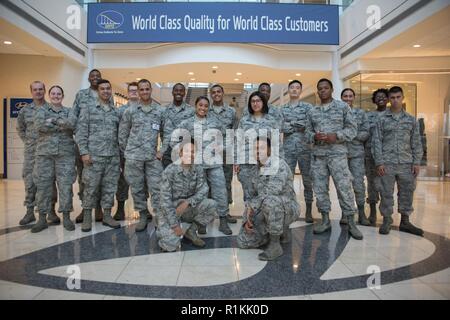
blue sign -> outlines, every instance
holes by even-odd
[[[338,6],[332,5],[320,5],[252,3],[90,3],[88,9],[88,43],[143,43],[166,42],[210,42],[233,43],[271,43],[339,45],[339,17]]]
[[[17,118],[20,110],[24,107],[31,103],[32,103],[33,100],[29,98],[11,98],[10,101],[10,118]]]

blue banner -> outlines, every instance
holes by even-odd
[[[339,45],[339,17],[338,6],[332,5],[318,5],[255,3],[90,3],[88,9],[88,43],[141,43],[164,42],[210,42],[233,43],[269,43]]]
[[[20,110],[24,107],[31,103],[32,103],[33,100],[29,98],[11,98],[10,101],[10,118],[17,118]]]

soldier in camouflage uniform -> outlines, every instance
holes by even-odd
[[[329,196],[329,178],[332,177],[337,191],[340,205],[343,215],[347,216],[350,236],[360,241],[363,237],[362,233],[357,229],[354,219],[354,215],[356,211],[354,193],[351,187],[351,174],[348,167],[347,154],[347,148],[346,144],[354,139],[357,133],[357,126],[352,114],[350,107],[344,102],[332,99],[333,86],[330,80],[326,79],[320,79],[317,85],[318,95],[322,104],[315,107],[308,113],[308,118],[306,130],[306,135],[309,143],[313,143],[311,171],[313,178],[313,186],[316,197],[318,209],[322,216],[322,223],[314,225],[314,233],[319,234],[331,230],[331,224],[329,218],[331,207]]]
[[[280,127],[282,124],[283,119],[280,108],[277,107],[269,103],[271,95],[271,87],[269,83],[264,82],[259,85],[258,90],[260,92],[263,94],[267,102],[268,106],[268,114],[270,115],[278,121],[280,122]],[[243,117],[242,115],[241,119],[245,116],[249,114],[249,110],[248,108],[244,108],[243,113]]]
[[[101,78],[101,74],[99,70],[94,69],[89,72],[88,80],[90,84],[89,88],[80,90],[76,95],[73,105],[73,114],[77,119],[79,119],[82,107],[88,105],[96,104],[98,99],[98,82]],[[84,187],[84,183],[82,180],[82,174],[84,166],[79,153],[79,149],[76,147],[76,162],[78,181],[79,191],[78,193],[80,200],[83,200]],[[101,209],[99,195],[97,195],[97,203],[95,213],[95,221],[100,222],[103,218],[103,214]],[[81,223],[83,220],[83,210],[76,218],[76,223]]]
[[[224,130],[223,124],[214,116],[209,113],[209,100],[206,96],[201,96],[196,99],[195,106],[196,113],[193,118],[187,119],[180,124],[177,131],[172,134],[171,141],[172,148],[179,148],[180,134],[185,139],[185,135],[189,134],[190,138],[194,138],[199,147],[196,154],[197,155],[195,164],[201,164],[205,172],[205,176],[210,189],[210,196],[216,202],[218,215],[220,220],[219,231],[227,235],[233,234],[228,225],[226,216],[229,212],[225,178],[223,170],[223,143],[222,139]]]
[[[398,195],[398,210],[401,215],[401,219],[399,230],[421,236],[423,236],[423,230],[414,226],[413,224],[409,222],[409,217],[414,210],[412,205],[413,201],[414,191],[416,187],[416,178],[419,173],[420,167],[419,168],[423,153],[419,131],[418,123],[414,117],[406,112],[403,108],[403,90],[399,87],[392,87],[389,91],[389,99],[391,104],[391,108],[381,113],[377,121],[375,133],[372,140],[372,151],[374,158],[378,176],[380,189],[381,201],[379,209],[383,217],[383,223],[379,230],[379,234],[389,234],[391,227],[394,201],[393,196],[395,183],[397,183]]]
[[[370,129],[369,131],[370,135],[365,145],[365,165],[367,181],[367,190],[368,196],[367,201],[370,206],[370,212],[369,221],[372,226],[376,226],[377,216],[377,212],[376,205],[380,198],[379,195],[379,188],[376,184],[377,180],[378,182],[375,164],[371,149],[371,140],[375,133],[376,123],[381,112],[385,111],[388,101],[388,90],[384,89],[379,89],[374,91],[372,97],[372,101],[378,108],[374,111],[367,113]]]
[[[25,198],[24,205],[28,208],[26,213],[19,223],[21,225],[25,225],[30,223],[36,221],[34,214],[36,191],[36,186],[33,177],[33,172],[35,164],[35,159],[36,141],[38,137],[38,132],[35,125],[34,120],[35,113],[42,107],[47,105],[45,98],[45,85],[40,81],[34,81],[30,86],[30,90],[33,98],[33,102],[20,110],[17,120],[17,132],[24,144],[24,159],[22,175],[25,186]],[[51,224],[59,224],[60,220],[55,211],[55,204],[57,200],[56,187],[53,182],[53,204],[48,219]]]
[[[199,238],[196,231],[199,226],[204,226],[213,221],[216,214],[216,204],[214,200],[207,198],[208,194],[208,186],[204,174],[204,169],[199,165],[194,165],[195,149],[193,140],[184,144],[180,151],[180,163],[173,163],[168,166],[163,173],[161,184],[161,208],[158,212],[157,236],[159,240],[158,244],[165,251],[175,251],[180,245],[180,238],[183,234],[180,222],[187,222],[191,224],[184,234],[184,237],[190,240],[194,246],[201,247],[205,247],[205,242]]]
[[[270,137],[273,141],[275,137],[271,137],[272,131],[270,130],[277,130],[278,134],[280,134],[281,129],[279,120],[268,113],[268,106],[264,95],[258,91],[251,94],[248,101],[248,106],[249,114],[244,116],[240,121],[238,128],[245,132],[248,137],[245,139],[245,143],[239,143],[240,137],[236,135],[237,143],[237,155],[235,169],[238,179],[242,186],[243,190],[244,202],[247,204],[252,194],[254,194],[253,185],[251,181],[252,177],[258,176],[258,167],[255,158],[251,159],[252,148],[250,147],[255,141],[256,137],[251,137],[249,133],[254,131],[254,135],[260,136],[265,134]],[[241,150],[245,152],[245,158],[241,157]]]
[[[128,200],[129,186],[125,178],[124,172],[125,164],[125,160],[123,152],[121,150],[120,155],[120,175],[118,183],[118,187],[116,195],[117,202],[118,204],[116,213],[114,215],[114,220],[119,221],[125,220],[125,201]],[[119,121],[121,120],[125,111],[130,107],[139,104],[138,86],[136,81],[129,83],[127,88],[128,98],[128,103],[119,107],[118,110],[119,117]]]
[[[34,121],[38,134],[36,150],[36,158],[34,172],[34,179],[37,189],[36,196],[37,206],[39,210],[39,222],[32,227],[31,232],[39,232],[47,228],[46,214],[51,212],[52,197],[48,190],[53,187],[53,184],[56,178],[59,195],[59,212],[63,214],[63,225],[66,230],[72,231],[76,228],[70,219],[70,212],[74,210],[72,201],[73,195],[72,186],[76,179],[75,162],[75,144],[73,138],[73,132],[76,119],[70,116],[70,109],[62,106],[62,101],[64,96],[63,89],[58,86],[54,86],[49,90],[50,104],[46,104],[35,113]]]
[[[193,108],[188,104],[184,100],[186,93],[186,89],[184,85],[179,82],[172,87],[173,102],[165,107],[164,113],[163,132],[163,140],[161,150],[162,155],[163,153],[163,161],[162,159],[163,167],[165,168],[172,163],[171,156],[171,152],[170,141],[172,132],[176,129],[179,124],[183,121],[194,116],[195,112]]]
[[[134,209],[139,212],[140,218],[135,230],[138,232],[144,231],[147,227],[148,218],[147,215],[147,199],[146,190],[150,190],[153,212],[155,216],[160,208],[160,181],[163,170],[161,161],[162,157],[161,152],[157,150],[158,144],[158,138],[162,130],[163,116],[164,111],[161,106],[155,103],[151,98],[152,88],[150,83],[147,79],[143,79],[138,82],[138,88],[140,100],[139,104],[128,108],[124,113],[120,123],[119,134],[119,143],[121,151],[124,152],[125,160],[125,177],[130,186],[132,195],[134,202]]]
[[[282,243],[289,243],[291,236],[289,225],[298,218],[300,208],[296,200],[296,195],[293,186],[293,175],[287,163],[281,158],[271,157],[271,143],[269,138],[258,138],[256,150],[259,170],[259,174],[255,176],[253,180],[254,186],[254,192],[248,202],[248,206],[244,216],[244,222],[237,239],[238,248],[258,248],[268,242],[269,243],[263,253],[259,254],[258,258],[261,260],[273,260],[284,254],[280,242],[280,236]],[[273,172],[276,166],[278,166],[276,172]]]
[[[283,146],[285,158],[293,174],[295,174],[295,170],[297,163],[301,171],[304,190],[304,195],[306,206],[305,221],[313,224],[312,211],[313,194],[311,172],[311,145],[307,143],[305,133],[307,114],[313,107],[311,104],[300,101],[300,97],[302,90],[302,83],[298,80],[292,80],[288,86],[288,90],[290,97],[290,102],[286,104],[280,109],[283,117],[283,125],[282,130],[284,134]]]
[[[119,228],[120,224],[111,217],[111,210],[114,205],[114,195],[117,190],[117,186],[120,173],[120,158],[118,140],[119,115],[111,100],[112,92],[112,87],[108,80],[103,79],[98,81],[98,90],[99,98],[95,104],[82,105],[80,116],[78,120],[76,132],[76,139],[84,166],[82,180],[85,185],[82,202],[83,212],[82,232],[90,232],[92,225],[92,209],[97,206],[98,197],[100,196],[100,203],[103,210],[103,224],[112,228]]]
[[[210,89],[210,93],[213,103],[209,110],[210,114],[217,117],[222,124],[225,131],[223,136],[224,142],[224,146],[226,146],[226,141],[227,137],[226,132],[227,129],[236,129],[238,124],[236,116],[236,111],[231,107],[225,104],[223,99],[224,95],[224,90],[222,86],[218,84],[214,84]],[[226,183],[228,204],[233,203],[232,194],[233,164],[226,163],[226,150],[225,148],[223,156],[224,162],[223,169],[225,177]],[[227,219],[228,223],[235,223],[237,222],[236,218],[235,218],[228,214]],[[234,137],[230,137],[231,140]]]
[[[341,99],[349,105],[354,118],[357,124],[357,135],[352,141],[347,143],[348,155],[348,166],[353,178],[352,182],[358,209],[358,221],[361,225],[368,226],[370,224],[365,215],[365,185],[364,181],[365,169],[365,157],[364,144],[369,137],[369,123],[365,111],[359,108],[356,108],[352,105],[356,95],[352,88],[345,88],[341,93]],[[341,224],[347,224],[348,222],[345,215],[342,215]]]

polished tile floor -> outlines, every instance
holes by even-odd
[[[161,253],[156,243],[153,223],[145,233],[134,233],[137,216],[132,209],[132,200],[126,202],[127,218],[120,229],[112,230],[97,222],[90,233],[82,233],[79,224],[74,232],[68,232],[61,226],[52,226],[38,234],[31,234],[28,227],[19,227],[18,222],[23,215],[23,185],[21,181],[0,180],[0,299],[179,299],[244,299],[248,298],[305,299],[450,299],[450,182],[419,181],[414,203],[415,211],[411,220],[426,231],[425,237],[421,238],[394,230],[387,236],[380,236],[376,227],[361,227],[364,237],[363,242],[349,239],[346,228],[339,225],[340,212],[335,192],[332,186],[333,228],[331,233],[324,235],[313,235],[311,226],[301,219],[291,225],[293,242],[284,246],[285,255],[273,262],[263,262],[256,259],[260,250],[241,250],[236,247],[236,236],[240,223],[232,225],[233,235],[225,236],[217,231],[218,220],[208,226],[205,249],[197,249],[183,242],[181,251],[173,253]],[[231,207],[231,215],[239,216],[243,210],[242,191],[239,182],[233,181],[235,202]],[[301,195],[299,176],[295,177],[295,186]],[[80,202],[76,199],[74,217],[80,210]],[[398,225],[400,216],[395,214],[394,224]],[[79,273],[81,281],[77,282],[72,278]],[[316,208],[313,209],[314,218],[319,218]],[[305,205],[299,195],[303,211]]]

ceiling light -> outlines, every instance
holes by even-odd
[[[301,76],[301,73],[296,73],[296,76]]]
[[[197,80],[194,78],[189,79],[192,81],[193,81]]]
[[[3,43],[6,45],[10,45],[13,43],[10,41],[4,41]]]
[[[415,48],[420,48],[421,46],[422,45],[416,44],[412,46]]]
[[[218,69],[218,66],[212,66],[212,69]]]
[[[243,74],[241,72],[237,72],[236,74],[237,76],[241,76]]]
[[[288,82],[294,81],[292,79],[288,79]]]
[[[234,81],[239,81],[239,79],[237,78],[235,78]]]
[[[194,75],[194,72],[188,72],[188,75]]]
[[[142,79],[140,78],[136,78],[136,81],[140,81]]]

